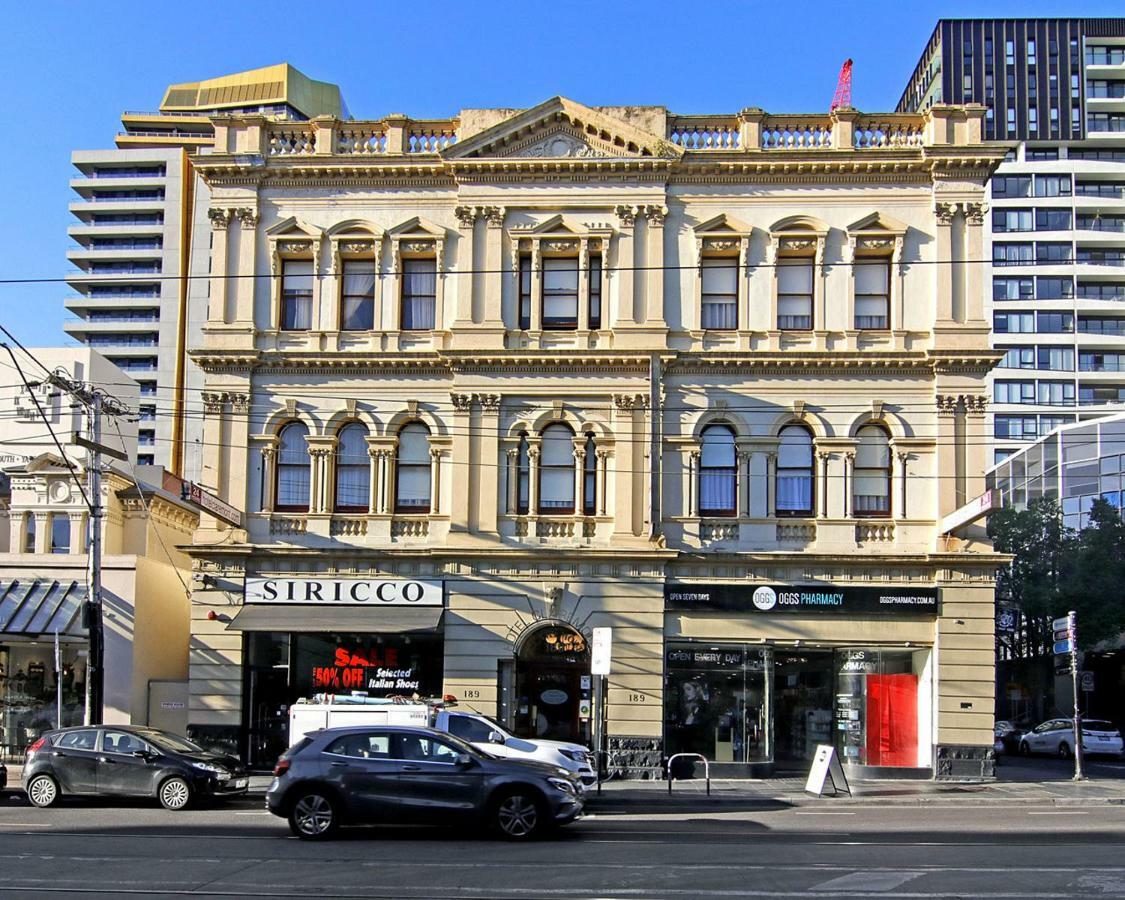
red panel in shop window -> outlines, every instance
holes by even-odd
[[[885,766],[916,766],[918,757],[917,689],[919,679],[914,674],[896,674],[892,675],[868,675],[866,679],[867,700],[866,747],[868,765]]]

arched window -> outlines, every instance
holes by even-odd
[[[530,466],[529,444],[526,431],[520,435],[517,459],[517,513],[522,514],[527,514],[529,510]]]
[[[891,456],[888,433],[881,425],[869,424],[859,429],[856,434],[857,445],[854,466],[853,493],[853,508],[855,516],[890,516],[891,482]]]
[[[398,445],[396,463],[396,511],[410,513],[428,513],[431,508],[431,462],[429,448],[429,431],[421,422],[413,422],[402,427],[398,434]]]
[[[703,429],[699,481],[699,512],[705,516],[733,516],[737,514],[736,488],[737,478],[735,435],[732,429],[725,425],[713,425]]]
[[[335,479],[335,510],[339,512],[365,512],[369,509],[370,495],[370,461],[367,451],[366,437],[368,433],[365,426],[357,422],[353,422],[341,428],[337,436]]]
[[[812,434],[803,425],[789,425],[780,431],[777,459],[775,505],[778,516],[810,516],[813,512],[813,495],[814,475]]]
[[[542,430],[539,481],[539,512],[545,514],[571,514],[575,512],[575,475],[574,434],[568,426],[561,424],[553,424]]]
[[[597,498],[596,494],[597,488],[597,463],[595,439],[592,433],[586,434],[583,476],[584,480],[583,491],[583,515],[596,515],[597,505]]]
[[[310,482],[310,460],[307,444],[308,427],[299,422],[292,422],[281,429],[279,436],[276,471],[276,510],[283,511],[307,512],[309,508]]]

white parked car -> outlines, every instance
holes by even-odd
[[[507,758],[542,761],[564,768],[578,775],[585,786],[589,787],[597,783],[597,775],[593,764],[594,758],[589,749],[580,744],[540,739],[526,739],[517,737],[509,733],[496,722],[480,714],[457,711],[440,710],[434,717],[434,727],[452,734],[494,755]]]
[[[1072,719],[1059,718],[1046,721],[1021,737],[1019,747],[1022,756],[1037,753],[1049,754],[1068,758],[1073,755],[1074,743],[1074,728]],[[1124,745],[1120,731],[1109,721],[1085,718],[1082,722],[1082,747],[1086,754],[1122,755]]]

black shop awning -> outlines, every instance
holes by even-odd
[[[32,638],[51,637],[57,632],[61,637],[84,638],[87,633],[82,621],[82,608],[87,596],[86,586],[76,581],[57,581],[48,579],[0,580],[0,637],[22,636]]]
[[[249,604],[242,607],[229,624],[227,630],[309,633],[341,632],[348,633],[433,633],[439,630],[443,608],[438,606],[426,607],[378,607],[295,605]]]

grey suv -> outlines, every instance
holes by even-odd
[[[307,736],[282,755],[274,771],[275,776],[266,794],[269,812],[288,819],[292,832],[301,839],[316,840],[331,837],[342,824],[408,823],[448,825],[483,821],[509,840],[527,840],[552,827],[572,822],[583,810],[583,789],[577,777],[561,768],[543,763],[496,758],[456,737],[432,729],[383,726],[356,726],[325,729]]]

